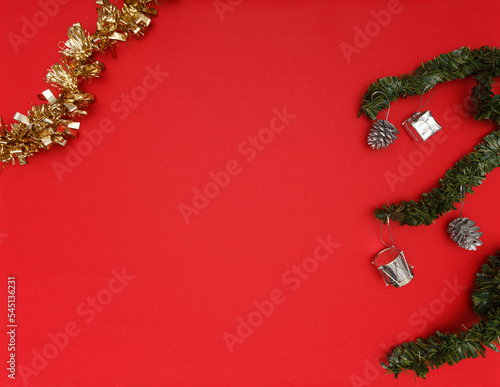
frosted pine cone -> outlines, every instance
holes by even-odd
[[[447,230],[451,239],[461,247],[467,250],[475,250],[484,243],[479,238],[484,234],[481,232],[479,232],[479,228],[476,223],[468,218],[458,218],[449,223]]]
[[[394,142],[398,138],[396,135],[400,133],[395,126],[391,123],[385,120],[375,120],[369,133],[367,141],[369,146],[373,149],[382,149],[386,148]]]

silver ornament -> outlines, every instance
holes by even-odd
[[[434,118],[429,110],[422,112],[421,113],[421,109],[429,103],[433,95],[434,89],[429,98],[425,104],[423,104],[423,95],[428,88],[432,87],[432,85],[428,85],[424,90],[421,95],[420,106],[418,110],[409,118],[403,122],[403,127],[414,141],[426,141],[430,137],[436,133],[442,128],[437,122]]]
[[[477,223],[465,217],[460,217],[453,220],[448,226],[447,230],[450,235],[450,238],[461,247],[467,250],[475,250],[484,243],[479,239],[483,234],[482,232],[478,232],[480,228],[475,224]]]
[[[391,245],[384,242],[383,235],[383,223],[381,223],[380,241],[387,247],[376,255],[372,261],[382,277],[386,285],[386,286],[391,285],[396,288],[399,288],[409,283],[414,277],[413,270],[413,266],[409,265],[403,252],[394,246],[394,242],[390,228],[390,218],[386,213],[387,222],[386,222],[391,242]]]
[[[398,138],[397,135],[399,132],[397,128],[393,124],[388,121],[384,120],[375,120],[369,133],[367,140],[369,146],[373,149],[382,149],[386,148],[394,142]]]
[[[414,277],[413,266],[409,265],[403,252],[394,246],[390,246],[377,254],[372,262],[375,265],[385,282],[386,286],[391,285],[396,288],[402,287],[410,282]],[[384,260],[388,262],[385,264],[380,264],[377,260]]]
[[[413,140],[418,142],[425,141],[440,130],[442,128],[437,122],[434,118],[429,110],[423,112],[415,112],[410,118],[403,122],[403,126]]]

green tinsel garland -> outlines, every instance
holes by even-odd
[[[489,257],[489,262],[483,265],[476,278],[475,287],[472,296],[474,310],[481,320],[466,330],[455,333],[442,333],[438,331],[427,339],[418,339],[412,342],[408,342],[396,347],[388,357],[387,364],[382,363],[388,374],[393,374],[396,379],[401,372],[413,371],[417,377],[425,378],[429,371],[445,364],[452,365],[468,358],[484,357],[488,348],[497,351],[500,344],[500,249],[496,254]]]
[[[436,84],[471,76],[477,81],[470,95],[476,109],[475,119],[493,121],[500,125],[500,95],[493,95],[492,82],[500,76],[500,48],[484,46],[478,49],[463,47],[424,63],[413,72],[396,77],[381,78],[370,86],[364,96],[358,117],[363,113],[372,119],[376,118],[378,112],[389,107],[389,103],[400,98],[423,93],[432,89]],[[387,216],[403,225],[429,225],[436,219],[452,210],[456,210],[454,203],[460,202],[460,186],[464,186],[467,193],[473,193],[472,187],[476,187],[483,183],[487,173],[500,166],[500,130],[497,129],[484,137],[481,143],[477,145],[471,153],[462,157],[439,181],[439,186],[424,194],[419,201],[402,201],[396,204],[387,204],[375,210],[375,217],[385,224]],[[383,92],[375,95],[372,102],[372,94],[377,91]]]

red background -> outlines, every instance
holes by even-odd
[[[380,228],[371,211],[383,202],[415,199],[435,186],[442,174],[496,126],[461,117],[452,108],[463,104],[474,82],[469,79],[438,85],[428,107],[443,127],[442,141],[429,140],[430,151],[421,159],[418,145],[404,133],[400,124],[419,107],[419,97],[393,102],[389,119],[402,130],[399,141],[385,151],[373,151],[365,144],[370,122],[366,117],[357,118],[361,96],[377,78],[410,72],[424,61],[462,46],[499,45],[499,1],[401,1],[387,26],[376,28],[374,13],[388,8],[388,2],[346,1],[243,1],[219,17],[211,1],[165,1],[144,40],[119,45],[116,58],[99,56],[108,69],[84,89],[97,95],[77,138],[31,158],[28,166],[10,166],[1,172],[1,271],[7,291],[6,275],[17,276],[17,379],[11,381],[2,367],[0,386],[25,386],[19,366],[32,367],[33,357],[51,342],[48,335],[63,331],[67,323],[75,322],[80,330],[38,373],[27,378],[29,386],[145,386],[170,385],[328,386],[500,386],[500,356],[491,350],[485,359],[468,360],[430,373],[426,382],[404,374],[397,380],[384,375],[378,359],[398,340],[458,329],[475,321],[469,296],[480,264],[500,246],[499,215],[500,172],[495,170],[467,201],[463,212],[482,228],[484,245],[472,253],[459,248],[449,238],[445,227],[459,212],[450,213],[428,227],[392,226],[395,241],[415,268],[415,280],[401,289],[386,287],[369,261],[381,249]],[[1,1],[1,112],[8,124],[17,111],[25,114],[47,85],[42,80],[48,68],[58,60],[58,47],[71,23],[79,22],[93,33],[96,15],[94,1],[69,1],[44,21],[42,4],[31,0]],[[237,160],[242,171],[186,225],[178,205],[192,205],[195,187],[202,190],[211,179],[208,173],[222,171],[230,160]],[[282,290],[284,302],[230,353],[222,334],[236,334],[239,316],[245,319],[256,309],[254,302],[268,299],[274,289]],[[267,125],[274,113],[284,107],[296,116],[251,162],[237,148]],[[121,268],[136,277],[88,324],[77,308],[101,292]],[[341,245],[293,290],[281,277],[313,253],[319,236]],[[149,67],[170,73],[122,121],[120,95],[138,92]],[[369,40],[346,60],[340,44],[355,45],[356,28],[373,27]],[[39,23],[33,37],[14,47],[8,36],[21,35],[26,21]],[[53,163],[65,164],[70,151],[89,152],[58,178]],[[411,157],[413,171],[391,186],[386,179],[387,172],[396,173]],[[83,131],[103,134],[100,144],[85,149]],[[2,361],[8,360],[7,335],[2,335],[0,349]],[[104,135],[98,126],[107,118],[116,129]],[[460,284],[455,293],[445,290],[450,282]]]

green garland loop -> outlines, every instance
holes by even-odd
[[[485,263],[476,275],[475,288],[472,295],[473,307],[475,312],[481,320],[468,329],[454,333],[442,333],[438,331],[426,339],[418,339],[412,342],[407,342],[395,348],[387,357],[387,363],[382,363],[383,368],[387,369],[387,374],[391,374],[396,378],[403,372],[413,371],[417,377],[425,378],[431,369],[438,368],[444,364],[453,365],[464,359],[470,358],[485,357],[488,348],[497,352],[500,344],[500,249],[496,254],[489,257],[489,262]]]
[[[485,46],[478,49],[462,47],[449,53],[443,54],[434,59],[424,63],[410,74],[404,74],[398,77],[393,76],[382,78],[371,84],[363,97],[358,117],[363,113],[373,120],[381,110],[387,109],[391,101],[430,91],[436,84],[472,76],[476,82],[470,96],[475,108],[475,119],[492,121],[500,125],[500,95],[495,95],[492,90],[492,84],[500,75],[500,48]],[[439,186],[424,194],[419,201],[402,201],[396,204],[388,204],[376,209],[374,213],[376,218],[384,224],[387,220],[387,216],[403,225],[417,226],[430,224],[441,216],[456,208],[453,204],[460,202],[460,186],[464,186],[467,193],[473,193],[472,188],[481,185],[488,173],[500,166],[500,130],[497,129],[485,136],[472,152],[464,156],[446,172],[443,178],[439,180]],[[377,91],[383,92],[375,95],[372,102],[372,95]]]

